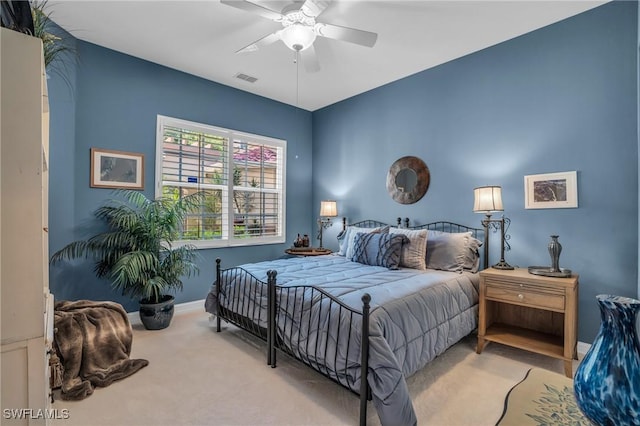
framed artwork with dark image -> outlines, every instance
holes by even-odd
[[[524,177],[525,193],[525,209],[531,209],[558,208],[578,208],[577,183],[577,171],[564,172],[543,174],[529,175]]]
[[[144,189],[144,155],[139,153],[135,153],[111,150],[107,150],[95,148],[91,148],[91,173],[90,186],[97,188],[111,188]]]

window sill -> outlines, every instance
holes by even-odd
[[[253,238],[230,240],[187,240],[175,241],[173,245],[175,247],[180,247],[189,244],[193,245],[198,249],[212,249],[219,248],[242,247],[246,247],[262,245],[279,244],[285,243],[286,239],[283,237],[279,237],[275,238]]]

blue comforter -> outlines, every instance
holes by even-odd
[[[449,272],[432,270],[420,271],[412,269],[389,270],[382,267],[364,265],[350,261],[339,255],[314,257],[282,259],[242,265],[243,269],[261,281],[267,282],[267,270],[277,270],[277,284],[282,287],[313,286],[321,288],[355,310],[361,311],[363,293],[371,294],[369,370],[368,377],[374,404],[383,425],[416,425],[416,419],[405,379],[417,371],[456,342],[473,331],[477,327],[478,274]],[[359,393],[360,379],[360,316],[356,316],[350,330],[328,333],[314,333],[316,323],[337,322],[337,314],[323,314],[324,318],[318,316],[312,301],[307,304],[309,288],[300,288],[295,291],[279,293],[278,307],[283,315],[278,315],[278,334],[293,337],[285,342],[296,356],[306,359],[312,365],[329,367],[329,375]],[[248,285],[254,278],[245,276],[234,283],[224,279],[220,300],[223,307],[233,306],[230,294],[244,294],[243,311],[264,310],[262,327],[266,327],[266,286]],[[204,306],[208,312],[215,313],[217,293],[214,285]],[[244,289],[231,291],[230,286],[241,284]],[[331,357],[320,359],[322,353],[331,353]],[[333,367],[347,365],[337,371]]]

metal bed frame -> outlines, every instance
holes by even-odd
[[[220,296],[216,298],[217,309],[216,322],[216,331],[221,332],[221,320],[228,322],[267,342],[267,365],[276,368],[276,348],[310,367],[359,396],[360,402],[359,425],[366,426],[367,410],[367,402],[371,400],[371,390],[367,381],[369,350],[370,295],[366,292],[362,297],[362,310],[357,310],[347,305],[334,296],[315,286],[299,286],[285,287],[277,285],[277,271],[271,269],[267,273],[267,283],[263,282],[240,267],[222,269],[220,257],[216,261],[216,291],[219,296],[222,292],[222,274],[230,281],[239,284],[231,288],[228,299],[235,302],[229,307],[221,307]],[[313,323],[309,315],[307,326],[310,332],[312,328],[319,335],[335,335],[336,341],[340,340],[339,331],[344,318],[348,318],[347,354],[344,359],[349,359],[348,354],[355,350],[354,345],[350,345],[353,320],[357,316],[361,317],[360,389],[354,390],[355,384],[348,374],[339,377],[329,366],[318,361],[332,359],[335,366],[338,354],[336,344],[331,354],[326,344],[322,354],[318,353],[317,340],[314,348],[310,348],[308,338],[304,352],[294,350],[300,345],[300,332],[294,346],[294,337],[290,334],[294,320],[285,316],[280,322],[284,324],[284,334],[278,337],[277,328],[279,315],[283,315],[281,307],[288,313],[292,293],[304,295],[301,305],[312,304],[320,307],[319,317],[337,315],[339,319],[337,326],[331,327],[331,321]],[[404,218],[404,228],[413,229],[423,229],[454,233],[471,231],[476,239],[482,231],[484,235],[483,241],[486,245],[488,237],[486,228],[480,229],[445,221],[441,221],[409,227],[409,218]],[[261,295],[254,302],[252,307],[235,293],[240,286],[243,290],[248,287],[249,293]],[[369,228],[389,225],[375,220],[364,220],[350,225]],[[299,312],[298,321],[302,320],[304,309],[297,309],[294,301],[293,312]],[[347,372],[348,366],[344,365],[334,370]],[[267,318],[263,317],[264,310],[258,307],[267,305]],[[487,253],[485,248],[484,268],[488,265]],[[346,218],[343,218],[343,234],[347,228]],[[402,218],[397,218],[397,226],[402,227]]]

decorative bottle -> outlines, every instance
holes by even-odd
[[[636,326],[638,313],[640,309],[640,301],[624,297],[608,295],[596,295],[601,314],[601,323],[599,331],[591,347],[578,367],[574,379],[574,389],[578,407],[595,425],[640,425],[640,343]]]
[[[303,248],[304,247],[309,247],[310,241],[308,235],[309,234],[304,234],[302,241]]]
[[[559,260],[560,254],[562,250],[562,245],[558,242],[559,235],[551,235],[551,241],[548,245],[548,249],[551,259],[551,272],[560,272],[559,264]]]

